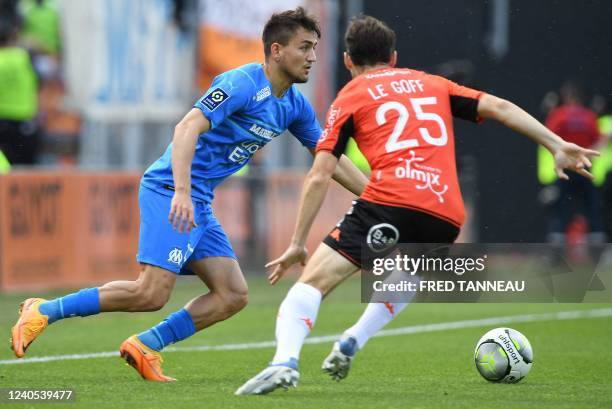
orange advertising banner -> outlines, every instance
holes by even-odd
[[[74,197],[75,187],[67,183],[63,176],[56,174],[14,174],[0,177],[0,204],[1,256],[0,263],[1,279],[0,284],[3,290],[14,290],[46,288],[48,283],[55,287],[70,287],[76,270],[74,259],[70,257],[74,244],[74,238],[71,234],[73,227],[71,219],[75,204],[70,200]]]
[[[98,285],[112,280],[136,278],[140,269],[136,261],[139,233],[139,213],[138,194],[140,173],[134,172],[15,172],[0,177],[0,291],[33,291]],[[247,252],[246,246],[251,234],[248,181],[236,178],[217,189],[214,210],[229,237],[239,258]]]
[[[129,279],[138,275],[139,267],[135,257],[138,249],[139,225],[139,217],[138,194],[140,173],[117,173],[112,173],[83,175],[72,179],[76,189],[78,205],[73,214],[73,235],[75,239],[74,251],[76,273],[84,283],[100,283],[117,279]]]
[[[56,173],[18,172],[0,177],[0,288],[4,291],[24,291],[45,289],[79,287],[120,278],[128,279],[138,274],[138,266],[135,259],[137,248],[139,225],[138,194],[139,173],[80,173],[60,172]]]

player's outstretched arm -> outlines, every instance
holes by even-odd
[[[572,170],[592,180],[592,176],[586,168],[591,166],[590,158],[600,155],[597,151],[583,148],[572,143],[568,143],[547,128],[536,119],[518,106],[506,100],[487,94],[479,98],[478,111],[479,116],[496,120],[508,127],[528,137],[547,148],[554,155],[556,172],[560,179],[569,179],[563,169]]]
[[[273,271],[268,277],[270,283],[275,284],[293,264],[299,261],[304,265],[307,254],[305,245],[308,234],[314,220],[324,200],[330,181],[338,163],[338,159],[331,153],[326,151],[321,151],[315,157],[314,163],[305,180],[301,196],[297,219],[293,235],[291,244],[281,257],[267,264],[266,267],[275,267]]]
[[[354,194],[360,196],[368,183],[368,179],[364,173],[358,169],[355,165],[346,155],[342,155],[332,177],[335,181]],[[308,149],[314,157],[316,153],[314,148]]]
[[[171,204],[171,209],[169,215],[169,221],[178,232],[189,231],[195,226],[194,209],[191,197],[191,167],[197,141],[200,134],[210,129],[210,124],[208,120],[199,109],[193,108],[175,127],[172,143],[172,167],[175,192]]]

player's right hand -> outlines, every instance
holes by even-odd
[[[276,284],[289,268],[294,264],[299,261],[302,266],[306,266],[306,261],[308,254],[307,250],[304,246],[290,245],[282,256],[266,264],[265,267],[267,268],[275,266],[273,272],[268,275],[268,279],[271,285]]]
[[[555,160],[555,171],[560,179],[568,180],[569,178],[563,169],[569,169],[591,180],[593,179],[593,175],[586,169],[592,167],[590,158],[601,155],[598,151],[584,148],[572,143],[564,142],[553,155]]]
[[[171,202],[171,207],[169,215],[169,221],[172,225],[174,229],[178,229],[179,234],[184,232],[182,231],[189,233],[193,227],[197,227],[195,220],[193,203],[190,194],[179,192],[175,192]]]

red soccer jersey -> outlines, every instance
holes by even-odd
[[[476,122],[480,121],[477,111],[478,101],[483,93],[457,84],[444,78],[409,69],[386,68],[360,75],[348,83],[339,93],[328,112],[325,128],[317,145],[317,151],[329,151],[338,157],[344,152],[348,139],[352,136],[369,163],[372,170],[370,180],[361,197],[367,201],[387,205],[411,208],[431,214],[459,226],[464,222],[465,212],[458,181],[455,159],[455,147],[452,116]]]
[[[598,142],[599,138],[599,134],[597,122],[597,118],[594,112],[587,108],[577,105],[563,105],[551,111],[546,120],[546,126],[565,140],[585,148],[590,148]]]

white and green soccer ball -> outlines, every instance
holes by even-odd
[[[526,376],[531,370],[533,363],[533,351],[531,345],[525,336],[520,332],[510,328],[496,328],[483,335],[476,345],[474,357],[477,370],[487,380],[491,382],[508,383],[514,383],[518,382]]]

